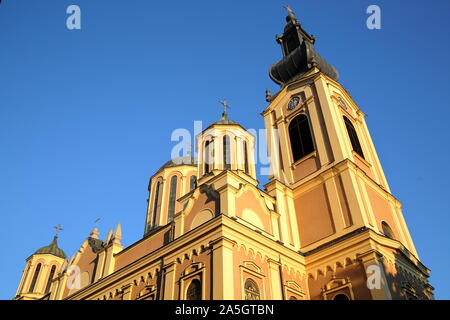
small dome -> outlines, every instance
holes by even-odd
[[[213,125],[216,124],[221,124],[230,125],[239,124],[236,122],[228,119],[228,115],[227,112],[223,112],[222,114],[222,118],[219,120],[213,123]]]
[[[158,171],[158,172],[166,168],[169,168],[184,165],[195,166],[195,158],[191,156],[186,156],[184,157],[178,157],[168,161],[162,166],[160,168]]]
[[[227,118],[223,118],[213,123],[214,124],[234,125],[238,124],[237,122],[230,120]]]
[[[63,250],[58,247],[57,242],[57,237],[55,234],[54,238],[50,244],[41,248],[37,250],[34,254],[51,254],[64,259],[66,258],[66,256]]]
[[[228,119],[228,114],[227,112],[223,112],[222,114],[222,118],[221,118],[215,122],[211,123],[204,131],[208,130],[208,129],[217,124],[222,125],[236,125],[241,127],[245,130],[238,122]]]

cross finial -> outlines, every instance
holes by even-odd
[[[291,9],[289,5],[285,5],[287,6],[283,6],[288,12],[290,14],[294,14],[293,10]]]
[[[62,226],[59,224],[53,227],[56,231],[56,235],[58,235],[58,232],[63,230]]]
[[[226,100],[226,99],[223,100],[218,102],[223,105],[224,109],[224,113],[228,112],[227,111],[227,108],[231,108],[228,104]]]
[[[222,114],[222,120],[228,120],[227,109],[231,108],[228,104],[226,100],[225,99],[221,101],[218,102],[223,105],[224,109],[223,113]]]

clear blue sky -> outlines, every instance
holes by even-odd
[[[282,56],[274,37],[284,26],[284,1],[159,1],[43,0],[37,1],[3,0],[0,9],[0,211],[2,221],[0,267],[0,298],[8,299],[14,296],[27,257],[35,250],[49,243],[54,233],[52,226],[62,223],[64,230],[59,239],[60,245],[69,256],[77,250],[92,228],[97,217],[101,217],[100,228],[102,238],[118,221],[123,224],[124,243],[129,246],[143,235],[148,179],[170,156],[172,131],[177,128],[193,129],[193,120],[203,120],[205,125],[220,117],[221,107],[216,101],[225,97],[234,107],[229,116],[248,128],[263,128],[263,120],[259,114],[265,106],[264,91],[268,87],[275,93],[278,87],[268,78],[268,67]],[[446,0],[426,1],[334,1],[289,1],[305,29],[317,37],[316,49],[340,71],[341,81],[367,116],[367,121],[393,193],[404,205],[404,215],[421,259],[432,271],[431,284],[436,286],[436,298],[450,298],[450,278],[447,271],[450,262],[449,129],[450,2]],[[66,27],[66,8],[71,4],[80,5],[82,12],[82,31],[69,31]],[[371,31],[366,28],[366,7],[376,3],[382,8],[382,30]]]

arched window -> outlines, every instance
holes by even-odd
[[[146,235],[149,231],[151,228],[151,223],[152,223],[151,219],[152,217],[150,213],[151,213],[151,208],[149,208],[149,213],[147,217],[146,218],[146,223],[144,231],[144,235]],[[149,193],[149,196],[147,201],[149,206],[151,205],[151,201],[152,195],[150,184],[148,189]]]
[[[395,240],[395,236],[394,233],[389,225],[384,221],[383,221],[381,225],[382,225],[382,230],[385,236],[387,237]]]
[[[173,176],[170,181],[170,189],[169,198],[168,217],[168,223],[172,221],[175,211],[176,198],[177,184],[177,176]]]
[[[364,155],[356,132],[355,128],[352,123],[348,118],[344,116],[344,120],[348,134],[349,138],[351,142],[352,148],[356,153],[364,159]]]
[[[223,158],[224,170],[230,170],[231,168],[231,164],[230,137],[227,135],[226,134],[223,138]]]
[[[45,292],[46,293],[48,293],[50,290],[51,284],[56,270],[56,266],[54,265],[53,265],[50,272],[46,287]]]
[[[308,118],[303,114],[297,116],[293,119],[289,125],[289,133],[293,158],[294,162],[299,160],[305,156],[311,153],[315,150],[313,142],[310,128]]]
[[[213,150],[213,144],[210,142],[212,141],[206,141],[205,146],[205,173],[210,173],[213,163],[213,158],[212,154]]]
[[[29,290],[30,293],[34,292],[35,287],[40,271],[41,267],[41,263],[39,263],[36,267],[32,280]]]
[[[160,183],[159,180],[156,184],[155,190],[154,205],[152,223],[153,227],[157,225],[157,220],[156,222],[159,205],[158,202],[159,202],[160,188]]]
[[[245,300],[260,300],[260,293],[259,288],[255,281],[253,280],[248,278],[245,282],[244,286],[245,296]]]
[[[194,175],[190,177],[190,191],[194,190],[196,188],[197,184],[197,180],[196,175],[195,177]]]
[[[349,300],[348,296],[344,294],[336,294],[338,295],[334,296],[333,300]]]
[[[244,164],[244,169],[245,173],[249,174],[248,154],[247,141],[243,141],[243,148]]]
[[[202,300],[201,288],[201,284],[199,280],[198,279],[194,279],[190,284],[187,290],[186,296],[186,300]]]

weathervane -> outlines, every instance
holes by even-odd
[[[58,225],[53,227],[56,231],[56,235],[58,235],[58,232],[64,230],[59,223]]]

